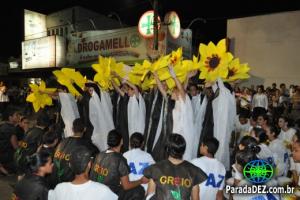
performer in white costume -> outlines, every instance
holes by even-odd
[[[107,143],[106,145],[107,137],[109,131],[113,130],[114,126],[112,117],[112,113],[107,105],[107,103],[105,99],[99,89],[96,83],[93,87],[89,87],[89,91],[91,96],[91,98],[89,102],[89,114],[90,120],[94,128],[93,127],[92,141],[97,147],[100,151],[107,149]],[[99,98],[99,94],[101,95],[101,99]]]
[[[60,104],[61,102],[61,114],[63,121],[65,125],[64,132],[64,137],[66,138],[72,136],[73,136],[72,125],[73,127],[73,121],[78,118],[80,117],[79,114],[78,109],[75,98],[74,97],[72,94],[64,92],[60,92],[58,93]]]
[[[220,141],[220,145],[218,150],[215,156],[217,160],[221,161],[225,165],[226,170],[230,170],[230,160],[229,145],[232,131],[234,130],[234,124],[236,113],[236,105],[234,96],[230,92],[224,85],[223,81],[219,78],[213,86],[214,93],[218,93],[218,96],[213,100],[212,105],[213,109],[214,129],[214,136]]]
[[[194,158],[196,158],[198,145],[194,145],[195,137],[197,137],[195,132],[193,115],[193,111],[191,101],[189,97],[186,93],[182,85],[176,76],[173,67],[169,67],[169,69],[170,73],[176,84],[176,88],[173,89],[172,94],[172,99],[175,100],[175,106],[172,112],[173,116],[173,128],[172,132],[175,133],[179,134],[183,136],[186,142],[186,150],[183,156],[184,161],[185,160],[190,160]],[[160,90],[164,97],[167,98],[167,94],[166,91],[164,91],[162,87],[159,87]],[[156,81],[159,82],[159,80],[156,76]],[[157,84],[160,85],[162,84]]]

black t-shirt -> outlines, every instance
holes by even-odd
[[[190,200],[192,187],[201,183],[207,179],[206,175],[201,169],[186,161],[184,161],[176,166],[168,160],[163,160],[149,167],[144,170],[144,176],[149,179],[153,179],[156,185],[156,190],[155,195],[150,199],[161,200],[178,200],[176,199],[185,200]]]
[[[26,175],[21,181],[16,184],[15,189],[12,196],[12,199],[19,200],[47,200],[48,198],[48,189],[46,185],[43,177],[38,176],[30,174],[31,175]]]
[[[5,123],[0,126],[0,163],[5,164],[13,161],[14,149],[12,145],[11,144],[11,137],[14,135],[16,135],[16,130],[14,125],[9,123]]]
[[[36,152],[38,148],[42,143],[42,138],[45,132],[43,129],[37,127],[33,127],[35,128],[30,129],[26,135],[25,134],[24,140],[20,141],[19,143],[19,147],[16,152],[15,155],[15,160],[18,170],[19,174],[26,173],[27,159],[26,161],[27,156],[30,156]]]
[[[88,146],[85,140],[79,137],[69,137],[65,139],[61,141],[61,142],[57,147],[55,151],[53,161],[54,165],[52,174],[50,175],[54,178],[50,178],[55,182],[48,184],[52,187],[51,188],[57,184],[63,182],[68,182],[73,181],[73,180],[75,176],[73,172],[70,167],[70,159],[73,152],[76,147],[80,146],[84,146],[88,148]]]
[[[16,127],[16,132],[17,140],[19,141],[24,139],[25,135],[25,131],[18,125]]]
[[[93,165],[91,170],[90,175],[91,180],[107,185],[111,190],[117,194],[119,194],[119,193],[121,189],[120,180],[120,178],[130,174],[130,169],[128,165],[127,166],[127,161],[122,155],[122,154],[114,152],[100,152],[102,153],[98,154]]]

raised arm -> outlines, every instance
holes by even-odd
[[[130,88],[134,89],[136,97],[138,98],[139,96],[139,91],[137,87],[129,81],[125,79],[123,80],[127,85],[128,83],[129,87],[132,87]]]
[[[179,91],[182,98],[185,99],[186,93],[183,86],[180,82],[176,76],[175,71],[174,73],[174,68],[171,66],[169,66],[169,70],[172,77],[175,82],[176,85]]]
[[[160,80],[159,79],[158,74],[157,76],[157,72],[153,72],[153,75],[155,80],[157,84],[157,86],[164,98],[167,98],[167,93],[163,87],[163,86]]]
[[[118,87],[116,83],[112,78],[111,80],[112,86],[113,86],[115,90],[120,94],[118,95],[125,96],[125,92],[122,91],[119,86]]]

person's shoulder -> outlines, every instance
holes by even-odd
[[[201,156],[203,157],[196,158],[190,161],[190,163],[192,163],[194,165],[198,167],[199,166],[203,165],[204,163],[202,162],[205,162],[206,158],[205,160],[205,156]]]
[[[92,191],[99,194],[99,196],[104,196],[117,197],[110,189],[109,187],[103,184],[97,182],[91,181],[89,182],[91,190],[94,190]]]

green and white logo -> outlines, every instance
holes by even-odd
[[[247,163],[243,170],[243,174],[246,179],[250,182],[254,184],[262,184],[267,182],[273,177],[274,171],[272,165],[267,162],[264,160],[254,160],[248,163]]]

